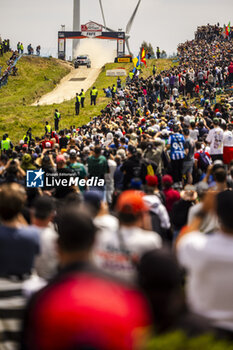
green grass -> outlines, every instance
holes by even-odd
[[[6,131],[13,142],[18,142],[23,136],[28,128],[32,127],[33,136],[43,136],[45,121],[48,120],[53,127],[53,117],[55,108],[58,108],[61,113],[60,129],[73,125],[80,126],[85,124],[96,115],[100,114],[101,109],[105,107],[110,100],[106,98],[103,89],[115,83],[117,79],[113,77],[106,77],[106,70],[121,67],[126,69],[127,73],[134,67],[132,63],[119,64],[111,63],[105,65],[95,83],[99,93],[96,106],[90,106],[90,88],[86,93],[85,108],[81,110],[80,115],[76,117],[74,107],[75,102],[74,99],[60,104],[56,104],[48,106],[31,106],[32,103],[44,94],[52,90],[60,80],[63,77],[69,72],[69,68],[54,58],[46,58],[30,57],[24,56],[17,65],[18,69],[18,76],[14,77],[10,76],[9,81],[7,86],[0,89],[0,138]],[[159,59],[161,60],[147,60],[148,68],[143,68],[143,76],[146,77],[152,74],[152,67],[155,63],[157,67],[157,72],[169,68],[174,65],[171,60]],[[6,61],[6,55],[0,59],[0,64]],[[121,78],[124,84],[125,78]]]

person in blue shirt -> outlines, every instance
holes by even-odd
[[[173,132],[175,132],[169,136],[167,148],[171,149],[170,150],[171,166],[172,175],[174,183],[181,183],[182,181],[182,175],[183,161],[185,157],[185,148],[184,150],[185,139],[183,135],[179,132],[179,126],[174,124],[173,128]]]

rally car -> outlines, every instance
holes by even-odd
[[[91,68],[91,61],[89,56],[87,55],[80,55],[79,57],[78,55],[74,62],[74,67],[77,68],[80,66],[84,66],[83,65],[87,66],[87,68]]]

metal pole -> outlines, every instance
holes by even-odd
[[[80,31],[80,0],[74,0],[73,7],[73,31]],[[79,40],[77,39],[73,39],[73,50],[72,54],[74,60],[75,56],[79,43]]]

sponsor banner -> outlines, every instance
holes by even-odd
[[[118,57],[117,60],[118,63],[130,63],[131,61],[130,57]]]
[[[98,37],[102,35],[102,30],[101,32],[99,31],[96,32],[92,31],[83,31],[82,30],[81,35],[89,38],[93,38]]]
[[[106,72],[106,76],[115,76],[113,77],[118,76],[126,76],[126,72],[125,69],[114,69],[110,70],[107,70]]]

